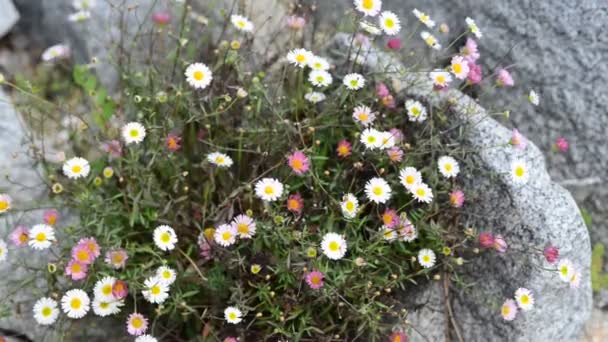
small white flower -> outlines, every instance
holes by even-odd
[[[66,161],[63,166],[63,171],[64,175],[71,179],[75,179],[87,177],[90,171],[90,167],[89,163],[86,159],[78,157],[74,157]]]
[[[310,72],[309,77],[308,79],[311,84],[317,87],[324,87],[330,85],[333,81],[333,79],[330,73],[324,70],[314,70]]]
[[[230,306],[232,307],[227,307],[224,311],[224,315],[225,319],[228,323],[235,324],[239,324],[242,320],[242,311],[235,307]]]
[[[534,298],[532,293],[530,290],[523,288],[519,288],[515,293],[515,299],[520,309],[524,310],[522,311],[527,311],[533,308],[534,304]]]
[[[161,266],[157,269],[156,274],[156,278],[160,280],[162,282],[167,285],[171,285],[175,282],[176,278],[176,271],[173,269],[167,266]]]
[[[193,63],[188,66],[185,71],[186,80],[193,88],[198,89],[203,89],[207,88],[210,84],[213,78],[213,73],[205,64],[201,63]]]
[[[149,302],[155,304],[162,304],[169,296],[168,292],[170,287],[163,281],[155,276],[149,278],[144,281],[144,290],[142,290],[142,294],[145,299]]]
[[[533,90],[530,90],[528,97],[529,102],[535,106],[538,106],[539,104],[539,98],[538,94]]]
[[[38,300],[35,304],[33,308],[34,319],[41,325],[50,325],[54,323],[57,319],[59,314],[58,303],[54,300],[47,297],[43,297]]]
[[[413,122],[422,122],[426,120],[427,116],[427,112],[425,107],[418,101],[410,99],[406,101],[405,105],[407,112],[409,120]]]
[[[451,74],[445,71],[441,70],[436,70],[429,73],[429,77],[433,82],[436,87],[441,88],[447,87],[452,80]]]
[[[343,200],[341,203],[341,209],[344,216],[349,219],[356,217],[359,208],[359,204],[357,198],[351,193],[347,193],[349,194],[344,195]]]
[[[579,288],[580,284],[581,275],[579,272],[575,272],[570,279],[569,284],[570,282],[570,288],[574,289]]]
[[[359,27],[366,32],[372,35],[380,35],[382,32],[382,30],[374,25],[366,21],[361,20],[359,24]]]
[[[308,62],[308,66],[313,70],[329,70],[330,66],[329,62],[325,59],[321,57],[315,56],[313,56]]]
[[[34,249],[40,250],[49,248],[55,239],[55,235],[54,230],[51,226],[44,224],[39,224],[32,227],[29,232],[29,239],[28,245]]]
[[[383,149],[388,149],[395,146],[395,135],[389,131],[383,131],[385,132],[380,132],[380,142],[381,140],[380,148]]]
[[[256,196],[263,200],[269,202],[278,200],[282,196],[284,188],[283,184],[276,179],[270,178],[264,178],[256,183],[255,188]]]
[[[306,100],[312,103],[317,103],[321,102],[326,99],[326,97],[323,93],[319,92],[313,92],[315,91],[307,93],[305,96],[304,96]]]
[[[70,50],[68,46],[64,44],[58,44],[50,47],[46,49],[43,53],[41,57],[43,61],[48,62],[59,59],[62,59],[69,58],[70,54]]]
[[[217,152],[212,152],[214,153],[210,153],[207,157],[207,160],[211,163],[219,167],[228,168],[233,165],[233,161],[231,157],[223,153]]]
[[[511,167],[511,177],[515,184],[524,184],[528,182],[529,176],[528,166],[522,161],[518,160],[516,160],[512,162]]]
[[[4,240],[0,239],[0,262],[5,261],[7,257],[8,248],[6,243]]]
[[[360,123],[364,126],[366,127],[373,123],[376,117],[375,113],[372,112],[371,108],[370,108],[366,106],[362,105],[354,108],[353,115],[354,120]]]
[[[82,22],[87,20],[90,19],[91,15],[92,14],[88,11],[82,10],[84,11],[79,11],[68,16],[68,20],[72,22]]]
[[[391,189],[388,183],[382,178],[377,177],[371,179],[366,183],[365,190],[368,199],[373,202],[378,203],[386,203],[390,199],[391,195]]]
[[[134,143],[137,144],[141,143],[144,139],[146,135],[146,131],[145,127],[141,124],[137,122],[131,122],[122,127],[122,135],[124,140],[127,145]]]
[[[388,35],[395,35],[400,32],[401,28],[400,21],[398,17],[394,12],[386,11],[381,13],[379,20],[380,26],[384,32]]]
[[[287,56],[287,60],[291,63],[298,67],[303,68],[305,68],[312,59],[314,55],[309,51],[304,49],[299,48],[301,49],[295,49],[290,51]]]
[[[169,226],[165,225],[161,225],[156,228],[153,233],[155,243],[158,248],[164,251],[169,251],[174,249],[175,245],[178,241],[177,237],[174,230]]]
[[[355,73],[351,73],[351,74],[346,75],[343,80],[343,84],[350,90],[358,90],[364,87],[365,83],[365,80],[363,76],[359,74]]]
[[[326,233],[323,237],[321,244],[321,248],[323,252],[329,259],[336,260],[343,258],[346,253],[347,249],[347,245],[346,241],[342,235],[335,233]]]
[[[454,56],[451,61],[450,71],[453,73],[456,78],[462,80],[466,79],[469,73],[470,69],[468,65],[468,62],[461,56]]]
[[[11,209],[12,200],[10,196],[8,194],[0,193],[0,213],[4,213]]]
[[[123,300],[114,300],[110,301],[104,300],[98,298],[94,298],[92,305],[93,311],[97,316],[104,317],[117,314],[121,312],[121,307],[125,305]]]
[[[382,145],[382,139],[381,132],[380,132],[373,128],[368,128],[363,131],[361,135],[360,140],[364,145],[367,149],[371,149],[371,150],[380,148]]]
[[[231,23],[239,30],[246,32],[252,32],[254,28],[254,26],[252,22],[247,18],[243,16],[235,14],[231,15]]]
[[[569,282],[574,274],[575,274],[575,270],[573,264],[567,259],[563,259],[559,261],[557,268],[560,279],[565,282]]]
[[[250,216],[242,214],[234,218],[231,224],[234,230],[236,231],[240,238],[248,239],[253,237],[256,232],[256,225],[254,220]]]
[[[404,167],[400,172],[400,180],[401,184],[403,184],[406,189],[410,190],[416,185],[422,182],[422,176],[421,174],[416,168],[412,167]]]
[[[66,292],[61,301],[62,308],[68,317],[74,319],[78,319],[84,317],[90,309],[90,300],[86,292],[80,289],[73,289]]]
[[[435,22],[433,20],[432,21],[428,15],[422,12],[417,9],[414,9],[412,12],[420,21],[421,22],[429,28],[433,28],[435,26]]]
[[[458,162],[453,158],[449,156],[443,156],[438,159],[438,168],[440,172],[444,177],[448,178],[452,178],[457,176],[460,170]]]
[[[433,194],[431,189],[429,188],[427,184],[423,183],[418,183],[414,185],[409,189],[413,196],[418,202],[429,203],[431,202],[433,198]]]
[[[441,49],[441,45],[439,44],[437,39],[433,35],[426,31],[422,31],[424,32],[421,32],[421,38],[425,41],[428,46],[436,50],[437,50]]]
[[[468,16],[465,20],[466,23],[470,31],[478,38],[482,38],[482,34],[478,27],[474,21],[474,20],[469,17]]]
[[[398,236],[397,230],[396,227],[391,227],[383,226],[379,229],[384,239],[385,240],[391,242],[396,240]]]
[[[369,16],[375,16],[381,11],[382,1],[380,0],[353,0],[353,2],[357,10],[363,13],[364,15]]]
[[[154,337],[150,335],[146,334],[145,335],[141,335],[136,338],[134,342],[158,342],[158,340]]]
[[[421,249],[418,254],[418,261],[422,267],[426,268],[430,268],[434,266],[436,261],[436,256],[434,252],[432,250],[428,249]]]
[[[417,230],[413,224],[406,219],[404,221],[403,218],[401,223],[400,221],[400,225],[398,230],[399,234],[405,242],[409,242],[413,241],[417,238],[418,234],[417,235]]]
[[[112,290],[116,281],[115,277],[107,276],[98,281],[95,285],[93,293],[95,298],[102,301],[109,302],[117,300],[113,295]]]
[[[236,228],[232,226],[227,224],[222,224],[215,230],[214,237],[215,242],[223,247],[227,247],[233,245],[236,241],[237,234]]]
[[[74,0],[72,3],[73,7],[77,10],[85,10],[94,8],[96,5],[96,0]]]

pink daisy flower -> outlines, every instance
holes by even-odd
[[[113,249],[115,250],[110,250],[106,252],[105,257],[105,262],[110,265],[115,269],[120,269],[125,267],[126,262],[128,258],[128,256],[127,252],[123,249]]]
[[[338,145],[336,151],[339,157],[341,158],[345,158],[351,155],[352,149],[352,145],[347,140],[343,140],[338,143]]]
[[[56,224],[58,220],[59,216],[58,210],[54,209],[48,209],[50,210],[46,210],[43,214],[43,221],[47,224],[52,226]]]
[[[561,137],[556,140],[555,147],[558,150],[564,152],[568,150],[569,148],[569,143],[567,139],[563,137]]]
[[[546,260],[551,264],[556,263],[559,258],[559,249],[553,245],[549,245],[544,249],[543,254]]]
[[[392,50],[397,50],[401,49],[401,40],[398,38],[390,38],[387,43],[387,47]]]
[[[75,245],[72,249],[72,254],[71,252],[72,259],[82,264],[89,265],[93,263],[95,259],[92,253],[86,245],[82,244],[77,244],[79,245]]]
[[[394,146],[387,150],[387,154],[391,162],[396,163],[402,161],[403,155],[404,154],[403,150],[396,146]]]
[[[299,151],[294,151],[288,158],[288,164],[291,168],[296,174],[301,175],[305,173],[309,170],[310,164],[309,160],[303,152]]]
[[[501,308],[501,314],[504,320],[509,321],[510,321],[514,320],[517,314],[518,310],[518,308],[516,302],[512,299],[507,299],[503,304]]]
[[[407,336],[403,332],[399,331],[396,331],[392,333],[390,337],[390,342],[407,342],[408,340]]]
[[[168,150],[172,152],[174,152],[178,151],[181,147],[181,142],[182,138],[180,136],[173,133],[169,133],[165,139],[165,145]]]
[[[16,246],[20,247],[24,246],[28,244],[29,236],[29,230],[27,227],[23,226],[18,226],[11,232],[10,237],[10,239],[13,243]]]
[[[87,277],[88,266],[85,264],[79,263],[79,262],[75,260],[71,260],[66,267],[65,272],[66,275],[71,277],[73,281],[74,280],[81,280]]]
[[[324,275],[324,274],[318,271],[313,271],[306,274],[305,280],[311,289],[320,289],[324,284],[323,280],[325,276]]]
[[[113,285],[112,288],[112,295],[118,300],[126,298],[128,294],[128,286],[127,282],[120,280],[116,280]]]
[[[101,144],[101,148],[104,152],[108,153],[111,158],[120,158],[122,155],[122,148],[121,143],[117,140],[110,140],[112,141],[105,142]]]
[[[477,43],[474,39],[470,38],[467,38],[465,45],[462,47],[460,51],[462,55],[468,62],[473,63],[480,57],[480,55],[478,51],[478,47]]]
[[[521,150],[525,149],[527,142],[525,138],[521,135],[517,129],[513,129],[512,137],[510,141],[510,144],[516,147]]]
[[[483,232],[485,233],[480,233],[478,239],[480,246],[484,248],[493,248],[494,246],[494,237],[491,233],[487,232]]]
[[[504,253],[508,249],[508,245],[504,238],[500,235],[496,235],[494,239],[494,249],[500,253]]]
[[[95,238],[89,237],[90,238],[85,238],[81,239],[78,243],[78,245],[85,245],[93,255],[94,259],[95,258],[99,257],[100,253],[100,248]]]
[[[383,222],[383,225],[389,228],[393,228],[399,225],[400,219],[397,213],[394,209],[387,208],[384,212],[381,217]]]
[[[145,333],[148,327],[148,319],[141,314],[137,313],[132,313],[127,320],[127,330],[130,335],[137,336],[141,335]]]
[[[391,95],[389,90],[385,83],[381,82],[376,85],[376,94],[379,98],[383,98],[388,96]]]
[[[499,69],[497,75],[497,85],[500,87],[510,87],[514,85],[514,81],[509,71],[503,68],[504,69]]]
[[[233,337],[227,337],[222,341],[225,342],[238,342],[237,338]]]
[[[211,254],[212,252],[212,242],[214,241],[207,239],[207,238],[204,232],[201,232],[198,237],[197,241],[199,249],[199,254],[203,260],[210,260],[212,256]]]
[[[454,190],[450,193],[449,198],[450,204],[455,208],[461,208],[463,205],[465,200],[465,196],[462,190]]]
[[[171,18],[170,14],[167,12],[162,11],[160,12],[156,12],[152,14],[152,21],[157,24],[162,26],[167,24],[170,22]]]
[[[469,68],[469,72],[467,78],[467,82],[472,85],[481,83],[482,77],[482,70],[481,65],[469,61],[468,64]]]
[[[392,109],[396,108],[396,103],[394,98],[391,94],[387,96],[380,99],[383,106],[387,108]]]
[[[389,131],[393,138],[395,142],[396,143],[400,143],[403,139],[403,134],[400,129],[395,128],[391,128]]]
[[[289,196],[287,200],[287,207],[289,211],[295,214],[301,214],[304,205],[303,200],[300,194],[296,193]]]
[[[305,18],[298,16],[289,16],[286,21],[288,28],[292,29],[293,30],[300,30],[306,25],[306,21]]]

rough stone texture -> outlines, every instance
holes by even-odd
[[[436,108],[450,107],[455,120],[465,121],[464,142],[476,149],[478,166],[483,172],[465,180],[467,193],[471,194],[476,206],[466,209],[464,215],[471,225],[503,235],[510,245],[511,252],[501,255],[497,253],[485,253],[465,268],[478,282],[472,290],[465,293],[453,287],[452,306],[465,341],[534,341],[573,340],[579,337],[591,312],[592,301],[589,270],[591,258],[589,236],[579,211],[570,193],[551,179],[546,170],[543,154],[532,143],[523,151],[504,145],[511,137],[511,131],[492,118],[474,100],[455,89],[437,92],[425,73],[406,73],[400,77],[401,62],[373,48],[361,54],[367,56],[366,65],[374,72],[385,70],[396,75],[400,98],[417,98]],[[583,274],[580,288],[574,291],[558,280],[556,274],[539,270],[543,256],[517,252],[535,247],[542,247],[549,242],[560,246],[562,256],[569,259],[581,268]],[[511,323],[505,323],[499,315],[499,307],[504,299],[512,297],[515,290],[520,287],[531,289],[536,299],[535,309],[521,315]],[[430,341],[445,341],[444,330],[437,328],[444,310],[435,310],[430,312],[412,312],[410,319],[420,332]],[[523,186],[514,184],[509,175],[510,163],[516,158],[527,162],[530,172],[529,182]],[[338,35],[334,42],[333,52],[344,59],[350,40],[348,35]],[[439,302],[443,294],[432,286],[430,295],[418,295],[426,301]],[[414,341],[421,340],[420,335],[412,335]]]
[[[2,37],[12,28],[19,18],[19,15],[14,6],[11,0],[0,0],[0,37]]]

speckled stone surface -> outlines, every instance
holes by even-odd
[[[386,70],[397,73],[399,98],[417,98],[437,108],[450,106],[454,119],[466,122],[463,140],[477,151],[476,160],[482,172],[464,179],[466,192],[475,203],[464,208],[469,225],[498,234],[502,234],[510,246],[510,252],[503,254],[485,252],[464,268],[469,281],[476,281],[476,286],[466,293],[452,288],[452,305],[465,341],[571,341],[579,337],[591,313],[592,301],[589,270],[590,260],[590,247],[589,236],[577,206],[569,192],[553,181],[547,172],[544,157],[533,143],[522,151],[506,145],[511,136],[511,131],[487,115],[487,111],[469,97],[454,89],[440,92],[434,91],[429,78],[423,73],[407,73],[402,76],[398,74],[403,65],[389,55],[372,48],[361,54],[367,56],[366,63],[372,71]],[[542,256],[517,252],[532,246],[542,247],[549,242],[559,246],[561,255],[578,265],[582,272],[581,287],[573,291],[553,273],[539,270],[544,266]],[[511,298],[519,286],[533,291],[536,301],[535,309],[525,313],[512,322],[506,324],[499,315],[499,307],[506,298]],[[429,341],[445,341],[444,329],[437,327],[444,313],[442,309],[427,311],[414,311],[409,319]],[[515,159],[525,160],[530,170],[530,179],[526,185],[514,184],[509,175],[511,162]],[[339,58],[348,50],[350,37],[342,34],[336,37],[333,44],[334,57]],[[418,295],[432,302],[441,301],[443,294],[433,286],[429,288],[431,295]],[[424,340],[419,334],[412,334],[413,341]]]

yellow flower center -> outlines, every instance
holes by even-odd
[[[9,205],[7,200],[0,200],[0,211],[4,211],[8,209]]]
[[[268,185],[269,186],[266,186],[264,190],[265,194],[270,195],[274,194],[274,188],[272,186]]]
[[[45,233],[41,232],[37,234],[35,238],[38,242],[42,242],[46,240],[47,238]]]
[[[204,73],[201,71],[195,71],[193,74],[193,78],[198,81],[201,81],[204,77]]]
[[[509,315],[511,310],[510,311],[510,307],[505,305],[505,306],[502,307],[502,315],[505,316]]]
[[[429,261],[430,263],[431,259],[429,255],[424,255],[422,259],[423,259],[423,261],[428,263]]]
[[[373,9],[374,3],[374,1],[372,0],[363,0],[362,3],[362,7],[367,10],[369,10]]]
[[[438,75],[436,78],[436,83],[440,84],[444,84],[446,81],[446,79],[444,75]]]
[[[299,203],[298,201],[294,199],[290,199],[289,201],[288,199],[288,208],[292,210],[296,210],[299,209]]]
[[[112,262],[115,264],[121,264],[123,260],[123,256],[119,253],[114,253],[112,257]]]
[[[317,275],[316,274],[311,276],[310,280],[313,285],[320,285],[321,281],[321,278]]]
[[[362,113],[364,112],[360,113],[359,114],[358,116],[361,121],[367,121],[369,117],[367,113]]]
[[[243,28],[247,25],[246,24],[245,22],[241,20],[242,21],[238,21],[237,24],[238,27]]]
[[[377,186],[372,189],[373,194],[377,195],[378,196],[383,194],[383,190],[382,187],[378,186]]]
[[[89,254],[86,250],[80,249],[76,254],[76,259],[81,262],[84,262],[89,260]]]
[[[23,243],[27,242],[28,238],[28,235],[24,233],[23,233],[19,235],[19,240],[22,244]]]
[[[227,232],[223,232],[222,237],[223,240],[228,241],[232,238],[232,234],[230,232],[226,231]]]
[[[527,295],[522,295],[520,298],[520,302],[523,304],[528,304],[529,302],[529,296]]]
[[[164,270],[162,274],[163,278],[168,279],[170,279],[172,275],[170,271],[168,270]]]
[[[389,28],[393,28],[395,25],[394,20],[391,18],[387,18],[385,21],[385,26]]]
[[[82,303],[80,299],[78,298],[73,298],[70,302],[70,307],[73,309],[79,309],[81,307]]]
[[[329,247],[330,251],[335,252],[339,250],[339,243],[335,241],[331,241],[329,244]]]
[[[223,164],[225,162],[225,158],[221,156],[216,157],[216,160],[215,160],[217,164]]]
[[[524,168],[520,166],[519,166],[515,168],[515,175],[518,177],[523,177],[525,172]]]
[[[142,327],[143,325],[143,320],[137,317],[131,320],[131,326],[134,328],[138,329]]]
[[[161,293],[161,290],[159,286],[157,285],[153,285],[155,286],[152,286],[150,290],[151,294],[156,295],[157,295]]]
[[[401,339],[402,338],[398,335],[396,335],[393,340],[393,342],[402,342]]]
[[[455,64],[452,66],[452,70],[453,68],[454,73],[458,74],[462,72],[462,66],[459,64]]]
[[[322,75],[318,75],[316,78],[317,82],[321,83],[322,82],[324,81],[324,77]]]
[[[129,133],[131,137],[133,137],[134,138],[139,136],[139,131],[136,129],[131,129]]]
[[[166,232],[165,232],[161,234],[161,241],[165,243],[169,243],[170,241],[170,234]]]
[[[565,265],[560,268],[560,273],[565,276],[568,275],[568,271],[569,271],[567,266]]]
[[[338,147],[338,153],[341,155],[346,155],[348,152],[348,148],[345,146],[343,145]]]
[[[346,209],[349,211],[353,211],[355,206],[354,207],[354,203],[352,201],[348,201],[346,204]]]
[[[426,43],[431,46],[435,45],[436,42],[434,37],[430,36],[426,38],[425,39]]]
[[[296,170],[301,170],[303,168],[303,164],[302,160],[298,159],[293,159],[292,162],[292,168]]]
[[[301,54],[297,54],[299,55],[296,55],[295,60],[300,63],[301,63],[305,62],[306,58],[305,55]]]
[[[112,294],[112,285],[110,284],[105,284],[102,288],[102,292],[104,295],[108,295]]]
[[[411,113],[416,117],[418,117],[419,116],[421,111],[420,110],[418,107],[414,107],[411,109]]]
[[[356,87],[358,84],[358,80],[354,79],[350,81],[351,86]]]
[[[444,167],[445,170],[449,172],[450,171],[452,170],[452,165],[450,164],[445,164]]]
[[[105,309],[107,309],[109,307],[109,303],[105,302],[100,302],[99,304],[100,308]]]
[[[385,225],[389,225],[393,222],[393,218],[392,215],[388,214],[384,214],[382,218]]]
[[[411,175],[407,175],[405,178],[405,183],[409,184],[413,184],[415,181],[415,177]]]
[[[81,264],[77,263],[73,263],[75,264],[72,264],[71,271],[73,273],[80,273],[82,269]]]
[[[426,23],[430,20],[430,17],[428,15],[424,14],[423,13],[420,17],[421,22]]]
[[[41,312],[43,316],[47,317],[51,315],[52,313],[52,309],[48,307],[44,307]]]
[[[239,223],[237,226],[237,231],[242,234],[248,234],[249,232],[249,225],[248,225],[244,223]]]
[[[81,172],[82,171],[82,167],[79,165],[73,165],[71,168],[71,170],[72,172],[77,174]]]
[[[416,194],[420,197],[424,197],[426,193],[426,191],[422,188],[420,188],[416,190]]]
[[[230,314],[229,312],[228,318],[229,316],[230,320],[236,320],[237,318],[237,317],[236,313],[232,312]]]

